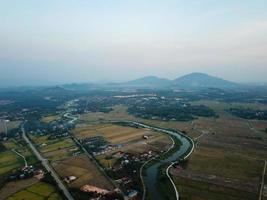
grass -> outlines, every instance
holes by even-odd
[[[8,198],[6,199],[9,200],[43,200],[47,199],[54,200],[62,200],[62,199],[59,194],[58,195],[55,191],[55,188],[51,185],[46,183],[40,182],[14,194]]]

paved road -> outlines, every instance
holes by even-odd
[[[262,172],[261,186],[260,190],[259,199],[260,200],[262,199],[262,195],[264,187],[264,181],[265,183],[264,179],[266,171],[267,166],[267,162],[265,159],[264,163],[263,174]]]
[[[30,147],[33,152],[38,159],[39,160],[41,161],[43,166],[45,167],[47,171],[51,173],[51,175],[54,179],[58,185],[58,186],[63,192],[65,196],[68,200],[74,200],[74,199],[68,190],[59,177],[52,167],[50,166],[49,161],[41,156],[41,155],[37,150],[30,140],[28,138],[25,132],[24,126],[23,124],[21,128],[22,132],[22,136],[23,138]]]

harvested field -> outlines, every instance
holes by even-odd
[[[189,178],[174,177],[174,181],[177,186],[179,189],[179,194],[181,199],[192,200],[246,200],[256,200],[257,198],[257,194],[244,191],[235,190],[235,189],[227,187],[214,184],[208,183],[204,181],[195,181],[190,178],[188,179]]]
[[[88,126],[88,130],[85,125],[85,127],[75,129],[74,134],[79,138],[89,137],[96,136],[102,136],[107,139],[110,143],[114,144],[125,143],[137,140],[142,140],[143,136],[146,135],[152,135],[156,133],[150,131],[150,130],[132,128],[130,127],[126,127],[115,125],[110,124],[108,125],[102,126],[96,125],[95,127],[93,126]]]
[[[112,144],[123,144],[123,147],[118,150],[122,151],[127,152],[135,154],[136,153],[141,153],[146,152],[150,150],[157,151],[165,151],[171,146],[172,142],[170,138],[167,135],[149,130],[147,129],[128,127],[110,124],[98,124],[94,125],[79,126],[74,130],[74,134],[79,138],[82,138],[96,136],[103,136],[106,140]],[[144,135],[150,136],[148,140],[143,139]],[[113,151],[109,153],[114,153]]]
[[[53,162],[53,166],[59,175],[63,178],[67,176],[75,176],[78,178],[71,183],[70,182],[69,187],[79,188],[86,184],[94,185],[95,186],[109,190],[113,189],[113,188],[112,184],[108,181],[104,175],[103,176],[93,162],[92,163],[86,155],[79,155],[81,156],[77,156],[66,159],[62,161]]]
[[[83,124],[85,122],[89,123],[94,122],[101,120],[126,120],[124,119],[132,120],[137,119],[133,116],[129,115],[127,111],[127,107],[122,105],[118,105],[113,107],[113,111],[112,111],[108,113],[97,112],[95,113],[89,113],[82,115],[81,116],[80,120]]]
[[[240,180],[242,182],[250,182],[254,185],[258,184],[260,175],[262,171],[262,161],[258,161],[256,160],[243,157],[240,157],[239,154],[234,154],[236,153],[230,151],[217,149],[213,148],[199,147],[195,151],[190,158],[188,163],[187,170],[200,173],[213,175],[227,178]],[[244,166],[246,167],[239,167]]]
[[[60,119],[62,117],[59,115],[52,115],[48,116],[42,117],[41,121],[47,123],[49,123],[56,120]]]

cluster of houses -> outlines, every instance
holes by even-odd
[[[30,166],[25,166],[16,171],[9,175],[8,179],[11,181],[22,179],[25,179],[34,177],[38,179],[38,180],[42,180],[40,179],[44,178],[45,174],[43,170],[41,169],[37,169],[33,166],[32,165]]]
[[[94,156],[102,155],[112,151],[118,150],[117,149],[122,147],[123,146],[119,144],[113,145],[109,144],[105,139],[104,137],[100,136],[95,136],[93,137],[89,137],[82,139],[80,139],[80,141],[88,151],[89,152]]]

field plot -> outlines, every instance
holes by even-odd
[[[16,151],[22,154],[26,159],[28,163],[28,164],[32,164],[36,162],[36,160],[29,149],[21,143],[19,142],[15,142],[14,140],[10,140],[8,141],[2,142],[2,144],[5,148],[5,150],[0,152],[0,176],[10,172],[20,167],[24,166],[24,160],[12,151],[12,149],[16,149]]]
[[[126,120],[124,119],[132,120],[137,119],[133,116],[128,114],[127,109],[127,107],[122,105],[118,105],[113,107],[113,111],[109,112],[110,113],[105,113],[99,112],[89,113],[81,115],[80,121],[83,123],[88,123],[95,122],[101,120]]]
[[[39,180],[35,178],[29,178],[27,179],[14,181],[6,183],[0,190],[0,200],[4,200],[5,199],[13,194],[14,194],[31,186],[39,182]]]
[[[23,190],[16,193],[8,198],[6,199],[9,200],[49,200],[61,200],[62,198],[56,193],[55,189],[52,185],[45,183],[39,182],[41,183],[37,183]]]
[[[14,129],[19,128],[19,127],[21,123],[21,121],[11,121],[7,123],[7,127],[9,131],[10,130]]]
[[[199,199],[207,200],[222,199],[243,200],[245,199],[250,200],[257,199],[260,182],[261,172],[262,174],[263,161],[252,159],[254,158],[245,157],[229,150],[224,150],[216,148],[198,147],[189,159],[185,169],[172,169],[171,172],[178,188],[180,188],[180,193],[181,197],[190,200]]]
[[[61,117],[60,115],[52,115],[48,116],[42,117],[41,121],[47,123],[49,123],[53,121],[59,120]]]
[[[254,194],[244,191],[241,192],[232,188],[226,187],[222,185],[211,184],[211,183],[200,181],[196,181],[190,178],[190,179],[179,177],[175,177],[174,179],[175,183],[179,189],[179,194],[181,199],[190,200],[254,200],[258,199],[256,194]]]
[[[19,128],[19,127],[21,123],[21,121],[11,121],[4,123],[5,122],[0,121],[0,133],[5,132],[6,128],[5,130],[5,124],[6,124],[7,131],[11,131],[11,130]]]
[[[214,102],[205,102],[211,107],[221,114],[219,118],[200,118],[183,128],[191,137],[196,138],[196,148],[194,152],[191,156],[185,170],[172,170],[173,175],[179,188],[181,188],[181,196],[188,200],[201,199],[199,200],[228,199],[257,199],[263,164],[263,160],[267,158],[267,135],[260,131],[265,127],[265,121],[249,120],[251,121],[232,116],[224,111],[227,106],[232,107],[233,105],[222,104]],[[248,107],[260,109],[266,109],[261,105],[249,104]],[[235,106],[246,106],[244,105],[236,104]],[[182,123],[178,122],[177,125],[182,124]]]
[[[72,139],[68,138],[54,139],[50,140],[49,137],[50,136],[31,136],[31,138],[38,147],[38,148],[45,158],[47,158],[52,161],[53,161],[66,158],[72,156],[75,151],[76,151],[77,147],[73,141]]]
[[[110,124],[96,124],[94,125],[80,125],[74,130],[74,134],[79,138],[83,138],[97,136],[103,136],[106,140],[112,144],[122,144],[122,147],[118,150],[134,153],[139,153],[150,150],[166,150],[172,143],[168,136],[147,129],[137,128],[128,127]],[[149,136],[149,140],[144,140],[143,136]]]
[[[62,161],[58,161],[53,163],[53,166],[59,175],[63,178],[67,176],[73,176],[77,177],[77,179],[70,183],[68,187],[79,188],[83,186],[83,185],[88,184],[96,186],[102,188],[110,190],[114,188],[113,187],[109,181],[101,174],[99,170],[95,165],[95,164],[90,161],[88,157],[84,155],[79,155],[81,156],[77,156],[66,159]]]

